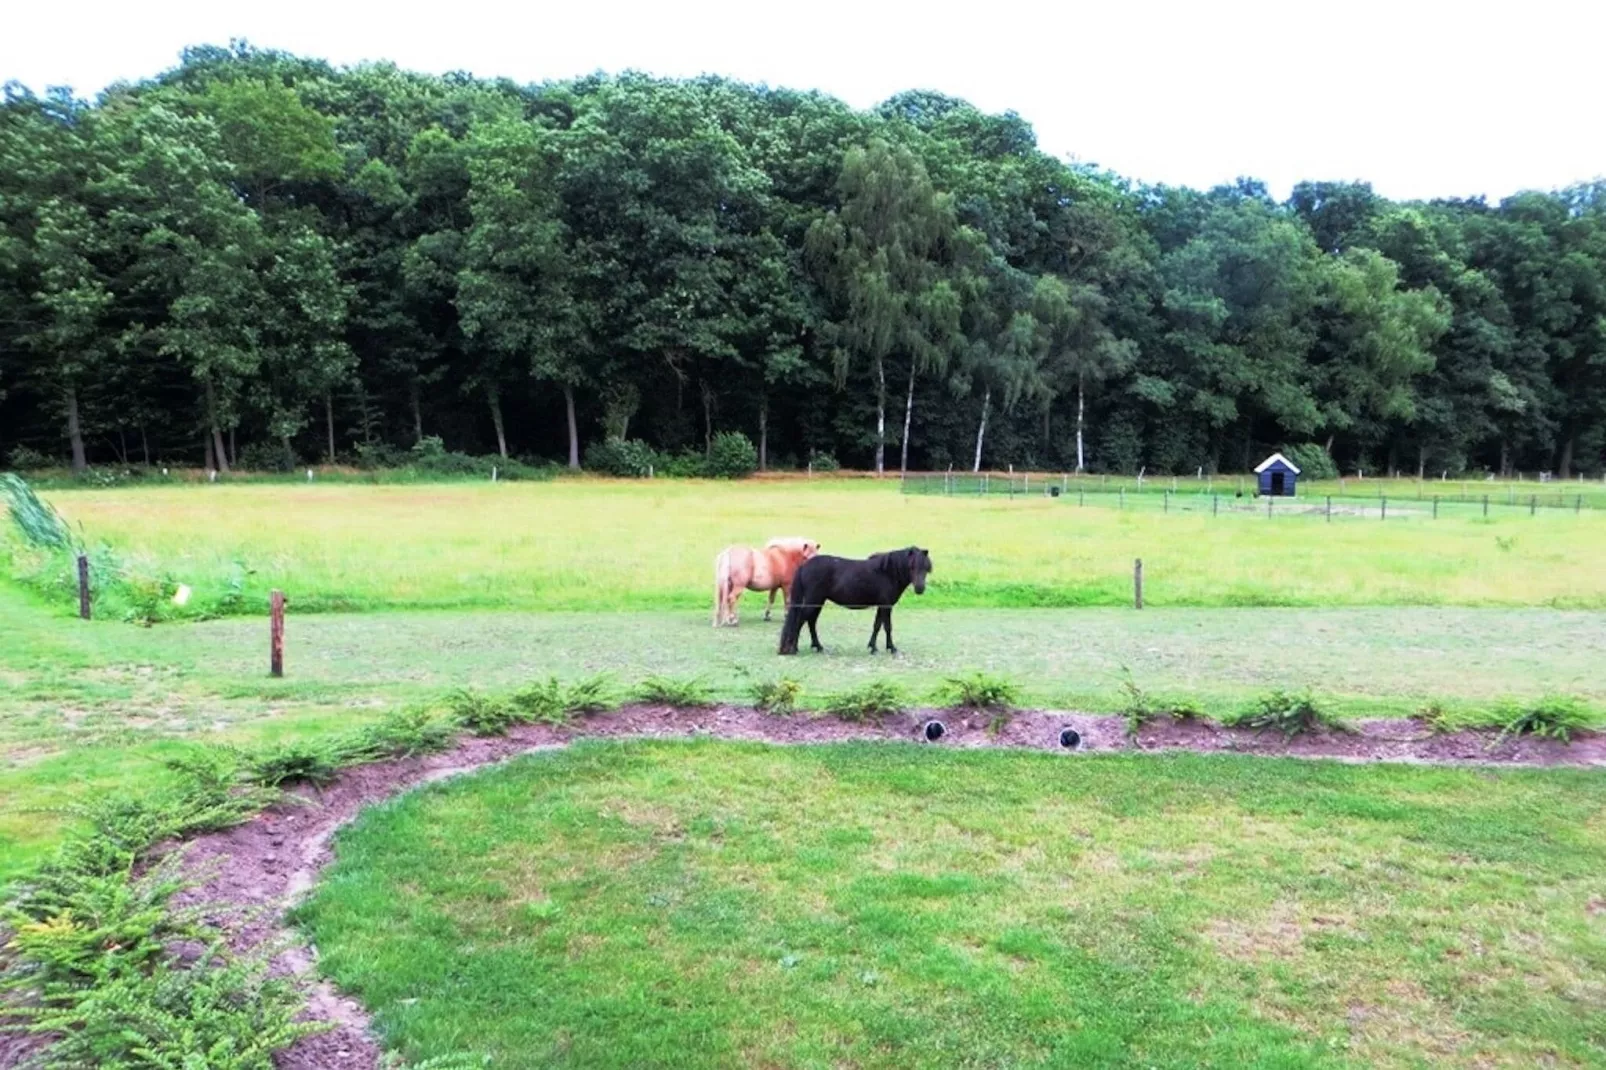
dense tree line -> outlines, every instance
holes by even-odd
[[[1600,470],[1606,453],[1606,185],[1521,194],[1500,202],[1389,203],[1363,184],[1304,183],[1282,204],[1253,180],[1208,191],[1141,185],[1044,155],[1027,123],[930,92],[905,92],[866,114],[823,95],[703,79],[674,82],[629,74],[531,86],[373,65],[349,69],[240,45],[191,49],[174,71],[85,100],[8,85],[0,112],[0,458],[102,463],[285,464],[331,457],[382,463],[432,435],[452,449],[582,463],[588,446],[638,438],[663,451],[704,451],[720,431],[746,432],[770,467],[831,455],[846,465],[1179,471],[1241,469],[1275,446],[1345,470]]]

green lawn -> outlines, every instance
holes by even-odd
[[[431,787],[369,812],[338,840],[337,863],[300,914],[328,975],[374,1010],[384,1040],[409,1058],[476,1052],[505,1067],[952,1067],[956,1066],[1247,1067],[1606,1065],[1606,779],[1590,773],[1366,767],[1219,756],[1068,756],[872,745],[784,748],[718,743],[592,743]]]
[[[583,479],[531,484],[403,486],[250,484],[230,486],[195,485],[51,492],[50,499],[91,537],[114,545],[132,575],[168,577],[195,589],[192,611],[215,606],[238,578],[246,607],[259,606],[271,587],[281,587],[299,610],[404,608],[593,609],[712,609],[712,558],[727,543],[759,543],[776,534],[806,534],[822,540],[826,552],[855,556],[914,543],[930,549],[937,567],[928,599],[934,607],[1118,606],[1130,603],[1133,558],[1145,560],[1146,602],[1156,607],[1411,605],[1606,607],[1606,511],[1426,519],[1268,519],[1256,512],[1230,516],[1119,510],[1044,498],[950,498],[899,494],[896,482],[857,480],[732,483],[674,481],[618,482]],[[56,596],[64,611],[73,603],[70,584]]]
[[[1567,693],[1606,710],[1606,614],[1576,611],[1462,608],[942,610],[912,595],[895,617],[900,657],[867,655],[868,616],[831,608],[821,618],[828,654],[782,659],[774,654],[777,625],[760,621],[754,594],[740,628],[714,630],[700,611],[573,613],[461,612],[294,615],[289,618],[286,679],[268,678],[266,621],[238,619],[147,628],[63,618],[12,588],[0,589],[0,800],[0,881],[26,867],[53,843],[65,818],[59,808],[90,791],[137,786],[161,775],[160,759],[195,740],[248,744],[333,732],[407,703],[432,700],[456,687],[509,691],[550,673],[569,678],[608,672],[623,689],[649,675],[699,676],[726,700],[743,701],[752,682],[787,674],[804,683],[806,702],[874,678],[894,678],[921,700],[947,675],[978,669],[1015,679],[1033,705],[1103,711],[1120,708],[1123,671],[1154,694],[1191,699],[1216,716],[1237,709],[1271,688],[1310,687],[1344,716],[1409,715],[1430,698],[1453,708],[1483,709],[1500,699]]]

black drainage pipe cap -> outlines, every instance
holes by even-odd
[[[1068,749],[1079,749],[1082,741],[1081,735],[1076,729],[1069,727],[1063,727],[1059,734],[1059,742],[1062,747]]]
[[[946,726],[939,720],[932,720],[927,722],[923,727],[923,734],[925,739],[930,742],[935,742],[941,739],[946,733]]]

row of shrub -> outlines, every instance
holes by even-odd
[[[408,449],[383,443],[359,444],[339,461],[361,471],[364,479],[383,481],[489,479],[494,471],[497,479],[523,481],[551,479],[562,469],[550,461],[532,458],[506,458],[495,455],[472,455],[446,449],[441,438],[428,435]],[[752,441],[742,432],[723,432],[715,435],[707,451],[660,452],[641,440],[611,439],[592,443],[584,453],[584,469],[600,474],[624,477],[745,478],[758,470],[758,453]],[[97,466],[77,475],[61,474],[61,462],[20,446],[8,455],[10,469],[47,474],[49,479],[96,486],[181,481],[186,477],[173,475],[164,467],[148,465]],[[270,444],[254,444],[240,450],[235,477],[266,478],[293,476],[303,471],[302,462]],[[811,471],[825,473],[839,471],[838,462],[829,454],[812,452],[806,462]],[[352,475],[325,471],[319,478],[326,480],[350,479]]]
[[[584,465],[587,470],[620,477],[641,478],[652,476],[692,478],[742,478],[752,475],[758,469],[758,453],[751,440],[741,432],[721,432],[713,437],[706,453],[688,451],[672,454],[660,452],[642,440],[613,438],[593,443],[585,450]]]

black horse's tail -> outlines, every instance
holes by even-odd
[[[784,655],[797,653],[799,640],[804,622],[803,609],[798,605],[797,588],[795,585],[792,594],[792,604],[787,609],[780,633],[778,653]]]

